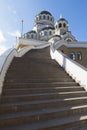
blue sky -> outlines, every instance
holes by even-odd
[[[0,54],[7,49],[13,47],[16,43],[16,36],[18,36],[19,37],[21,33],[21,21],[23,18],[24,22],[24,27],[23,31],[24,33],[32,29],[34,25],[34,19],[35,15],[39,13],[42,10],[47,10],[54,16],[55,22],[60,16],[61,13],[63,17],[68,20],[69,24],[69,29],[79,42],[80,41],[87,41],[87,4],[87,0],[0,0]]]

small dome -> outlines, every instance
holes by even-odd
[[[44,30],[48,30],[50,29],[54,30],[56,28],[52,27],[46,27],[44,28],[40,31]]]
[[[36,33],[36,31],[32,30],[29,32],[27,33]]]
[[[44,10],[42,11],[35,16],[35,27],[37,25],[41,27],[42,26],[46,25],[47,27],[47,25],[50,26],[54,26],[54,18],[50,12]]]
[[[66,21],[68,24],[68,22],[65,18],[61,18],[57,21],[59,22],[62,21]]]
[[[40,14],[47,14],[45,15],[49,14],[51,16],[53,15],[49,12],[44,10],[39,13]]]

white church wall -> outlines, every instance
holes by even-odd
[[[86,68],[74,61],[69,58],[64,54],[61,52],[54,49],[52,45],[51,44],[50,54],[52,59],[55,59],[60,65],[61,66],[65,69],[68,74],[78,83],[85,88],[86,91],[87,89],[87,68]]]

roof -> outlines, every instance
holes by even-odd
[[[40,14],[48,14],[52,16],[53,15],[49,12],[44,10],[39,13]]]
[[[61,18],[57,21],[59,22],[60,21],[66,21],[68,24],[68,22],[65,18]]]
[[[61,39],[61,36],[59,35],[54,35],[51,37],[60,37]]]
[[[32,30],[27,33],[36,33],[36,31]]]
[[[52,29],[52,30],[56,28],[52,27],[46,27],[44,28],[40,31],[48,29],[46,30],[51,29]]]

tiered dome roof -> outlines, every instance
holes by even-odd
[[[47,14],[51,16],[53,15],[49,12],[44,10],[39,13],[40,14],[46,14],[47,16]]]
[[[68,22],[65,18],[61,18],[56,22],[65,21],[68,23]]]

